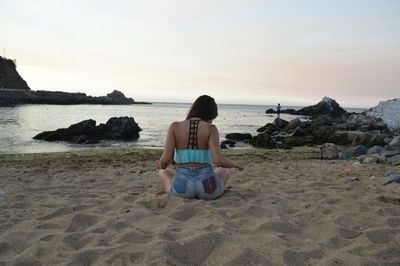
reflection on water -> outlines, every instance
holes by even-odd
[[[188,112],[190,104],[156,103],[151,105],[129,105],[125,106],[105,105],[24,105],[13,107],[0,107],[0,153],[25,153],[65,151],[86,148],[119,147],[162,147],[164,142],[169,124],[173,121],[183,120]],[[106,123],[110,117],[133,116],[142,129],[139,140],[129,142],[105,141],[97,145],[75,145],[62,142],[48,142],[32,139],[32,137],[43,131],[55,130],[59,128],[65,128],[86,119],[95,119],[97,124]],[[219,128],[221,140],[228,133],[249,133],[253,135],[257,134],[256,130],[267,123],[271,122],[275,119],[275,115],[266,115],[265,110],[270,106],[232,105],[219,105],[219,115],[213,123]],[[281,114],[282,118],[289,120],[296,116]]]
[[[8,118],[4,118],[0,117],[0,125],[11,124],[19,124],[19,121],[16,119]]]
[[[1,107],[0,110],[0,125],[12,124],[16,124],[18,125],[20,123],[18,113],[16,112],[17,108],[15,107]]]

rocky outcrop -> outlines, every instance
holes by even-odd
[[[0,56],[0,89],[2,88],[20,90],[30,90],[30,89],[26,82],[19,74],[16,69],[16,64],[14,60],[8,59]]]
[[[335,100],[328,97],[324,97],[322,100],[315,105],[305,107],[298,110],[292,109],[283,109],[279,112],[294,115],[314,116],[326,115],[334,117],[335,117],[339,116],[347,112],[335,101]],[[268,114],[275,114],[278,112],[273,109],[274,108],[270,108],[266,110],[267,115]]]
[[[283,109],[279,112],[282,113],[291,114],[295,115],[296,114],[296,110],[294,109],[289,108],[287,109]],[[277,110],[276,112],[273,108],[270,108],[266,110],[265,113],[268,114],[277,114]]]
[[[106,96],[102,96],[98,97],[88,96],[84,93],[71,93],[55,91],[30,91],[20,90],[0,89],[0,106],[7,106],[21,104],[58,104],[62,105],[81,104],[93,104],[116,105],[127,105],[136,103],[132,98],[125,97],[123,93],[119,91],[115,90],[111,93]]]
[[[371,117],[378,118],[382,119],[383,122],[387,124],[388,128],[392,131],[396,130],[400,130],[400,98],[396,98],[396,99],[386,101],[382,101],[375,107],[371,108],[370,112],[366,113]]]
[[[80,144],[87,144],[96,143],[103,139],[110,140],[133,140],[139,138],[139,133],[141,130],[139,126],[132,117],[113,117],[108,120],[106,124],[101,124],[96,127],[96,121],[90,119],[82,121],[67,128],[63,128],[52,131],[46,131],[39,134],[32,138],[39,140],[52,141],[65,141]]]
[[[64,105],[69,104],[100,104],[123,105],[127,105],[137,103],[131,98],[127,98],[122,92],[115,90],[105,96],[96,97],[88,96],[83,93],[71,93],[56,91],[32,91],[16,70],[15,61],[1,57],[0,58],[0,106],[9,106],[21,104],[60,104]]]
[[[302,109],[296,111],[296,114],[299,115],[314,116],[327,115],[335,117],[339,116],[347,112],[342,108],[339,105],[335,100],[328,97],[324,97],[320,102],[315,105],[302,108]]]

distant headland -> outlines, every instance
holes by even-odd
[[[0,106],[10,106],[22,104],[58,104],[63,105],[86,104],[122,105],[139,104],[151,104],[146,102],[138,102],[131,98],[127,98],[122,92],[115,90],[105,96],[89,96],[84,93],[72,93],[57,91],[45,91],[41,90],[35,91],[31,90],[27,83],[19,74],[16,69],[16,64],[15,60],[8,59],[0,56]]]

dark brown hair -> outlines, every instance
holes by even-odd
[[[201,118],[201,119],[206,121],[208,120],[212,120],[216,118],[218,114],[218,109],[215,100],[211,97],[207,95],[203,95],[199,97],[198,97],[192,105],[190,109],[186,118],[189,119],[195,117]]]

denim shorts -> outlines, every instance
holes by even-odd
[[[214,199],[222,195],[224,191],[223,184],[221,180],[216,174],[212,166],[207,164],[206,166],[194,167],[176,167],[176,173],[171,184],[171,193],[177,196],[188,198],[196,198],[208,200],[209,199]]]

